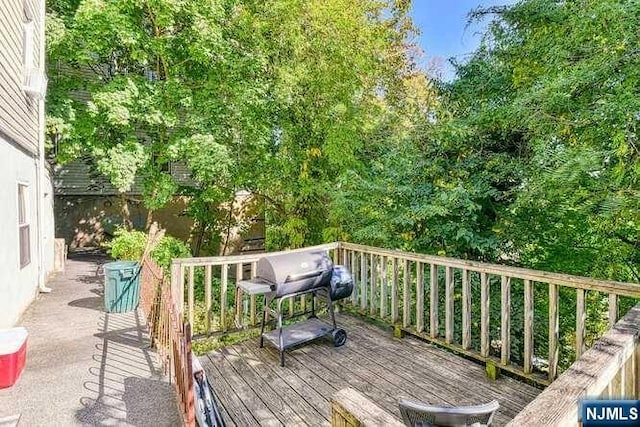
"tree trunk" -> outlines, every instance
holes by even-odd
[[[129,231],[133,229],[133,224],[130,217],[130,213],[128,204],[128,200],[125,194],[121,192],[120,196],[121,200],[121,213],[123,221],[123,225],[125,229]]]

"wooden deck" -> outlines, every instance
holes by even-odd
[[[261,425],[312,425],[330,425],[330,399],[335,392],[347,386],[355,388],[399,418],[397,403],[400,398],[410,398],[434,404],[475,404],[497,399],[501,406],[494,420],[494,425],[504,425],[538,394],[540,390],[505,376],[497,381],[487,380],[482,366],[413,338],[396,339],[390,331],[384,330],[349,315],[343,314],[337,316],[339,325],[347,330],[349,339],[346,345],[335,349],[329,340],[320,340],[287,352],[284,369],[279,366],[277,350],[267,344],[261,349],[256,338],[210,353],[200,359],[214,388],[226,420],[232,425],[244,426]]]

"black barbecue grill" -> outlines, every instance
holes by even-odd
[[[334,346],[342,346],[346,341],[346,332],[336,326],[333,301],[351,296],[353,285],[350,273],[343,267],[334,265],[325,251],[308,251],[266,256],[258,260],[255,277],[250,280],[238,282],[238,287],[244,292],[250,295],[264,294],[265,298],[262,320],[260,346],[263,347],[265,339],[274,345],[280,352],[280,365],[284,367],[284,351],[288,348],[328,335],[332,337]],[[282,322],[282,304],[285,298],[312,293],[310,316],[305,320],[283,327]],[[331,325],[316,317],[315,308],[316,297],[323,299],[326,303],[331,319]],[[269,312],[277,322],[275,330],[264,332]],[[275,310],[271,309],[272,302],[275,304]]]

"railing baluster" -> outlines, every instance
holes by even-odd
[[[462,273],[462,348],[466,350],[471,347],[471,322],[472,314],[471,285],[469,271],[463,268]]]
[[[438,337],[439,333],[439,325],[438,310],[439,306],[438,285],[438,266],[435,264],[430,264],[430,336],[434,338]]]
[[[380,306],[380,318],[384,320],[387,316],[388,296],[388,258],[384,256],[381,256],[381,279]]]
[[[361,270],[360,268],[361,274],[360,278],[361,290],[361,308],[363,312],[367,309],[368,305],[368,282],[367,261],[367,257],[365,253],[361,251]]]
[[[454,335],[454,272],[452,267],[446,267],[445,272],[445,341],[448,343],[452,343]]]
[[[533,329],[534,309],[533,286],[532,282],[529,280],[524,280],[524,364],[523,362],[524,373],[528,374],[532,372],[533,342]]]
[[[222,331],[226,331],[227,329],[226,319],[227,301],[228,275],[228,264],[224,262],[221,266],[221,284],[220,289],[221,293],[220,298],[220,319]]]
[[[194,313],[195,309],[194,292],[194,266],[189,266],[188,279],[188,315],[189,323],[193,325],[194,323]]]
[[[410,325],[410,277],[409,260],[405,259],[404,258],[403,271],[403,327],[408,328]]]
[[[575,351],[576,355],[576,359],[580,358],[583,353],[585,349],[585,342],[584,344],[585,332],[586,309],[585,302],[585,289],[576,289],[576,294],[577,298],[576,303],[576,346]]]
[[[236,327],[241,328],[243,321],[243,292],[237,285],[235,289],[236,293],[235,304],[236,317],[235,315],[236,323]],[[242,263],[236,263],[236,284],[242,280],[243,274]]]
[[[558,347],[559,332],[558,309],[558,286],[554,284],[549,284],[549,341],[548,345],[549,353],[548,360],[549,358],[549,367],[548,374],[549,380],[553,381],[557,375],[557,368],[559,352]]]
[[[205,265],[205,276],[204,280],[205,292],[206,323],[206,331],[211,333],[212,327],[212,289],[212,265]]]
[[[416,279],[417,283],[416,290],[416,328],[417,332],[423,332],[424,328],[424,264],[420,262],[416,262]]]
[[[613,327],[617,321],[618,305],[618,299],[617,295],[613,294],[609,294],[609,312],[608,316],[609,324],[609,328]]]
[[[353,251],[349,251],[350,257],[350,270],[352,274],[352,278],[354,282],[354,287],[351,298],[352,303],[353,307],[357,307],[358,301],[358,289],[359,285],[357,275],[357,254]]]
[[[398,264],[398,259],[394,257],[392,260],[392,273],[391,296],[391,320],[392,324],[397,324],[399,315],[398,298],[398,277],[399,273]]]
[[[501,351],[501,363],[506,366],[510,360],[510,278],[505,276],[501,276]]]
[[[377,298],[378,276],[378,264],[376,255],[370,254],[370,267],[371,277],[370,290],[369,313],[371,316],[375,316],[377,312]]]
[[[253,326],[257,325],[256,324],[256,295],[251,295],[250,300],[250,324]],[[257,262],[252,262],[251,265],[251,278],[254,278],[257,274]]]
[[[489,332],[490,322],[490,290],[489,275],[483,272],[480,274],[481,280],[481,357],[488,357],[489,353],[490,336]]]

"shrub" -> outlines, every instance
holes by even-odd
[[[187,244],[180,240],[171,236],[164,236],[161,240],[156,248],[151,253],[152,258],[167,271],[173,258],[178,258],[191,257],[191,253]]]
[[[114,231],[114,238],[110,241],[104,244],[112,258],[120,260],[131,261],[139,261],[143,254],[148,236],[143,231],[129,231],[120,227]]]
[[[143,231],[129,231],[123,228],[119,228],[114,232],[114,237],[111,241],[104,244],[112,258],[122,260],[140,261],[143,255],[148,236]],[[151,257],[161,266],[166,270],[170,266],[172,258],[190,257],[191,255],[189,248],[186,243],[171,236],[164,236],[160,241],[156,248],[151,252]]]

